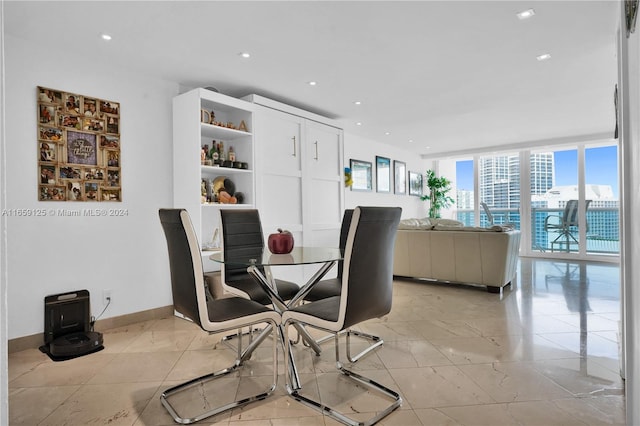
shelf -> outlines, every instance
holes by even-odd
[[[234,209],[242,209],[253,208],[253,205],[249,204],[232,204],[212,203],[209,203],[205,204],[201,204],[201,207],[213,207],[217,208]]]
[[[220,176],[218,175],[247,174],[252,174],[254,170],[246,169],[241,169],[225,167],[215,166],[205,166],[201,165],[201,174]]]
[[[206,123],[201,123],[201,135],[205,137],[221,139],[226,141],[233,140],[245,137],[251,137],[253,133],[243,131],[210,124]]]

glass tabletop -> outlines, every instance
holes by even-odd
[[[321,263],[343,260],[343,256],[340,248],[324,247],[294,247],[291,253],[285,254],[273,254],[266,248],[260,249],[248,250],[233,256],[225,258],[224,253],[220,252],[212,254],[209,258],[214,261],[231,265],[252,266],[250,265],[265,266],[288,265],[295,265]]]

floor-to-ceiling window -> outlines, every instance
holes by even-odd
[[[604,146],[590,147],[585,148],[585,174],[586,178],[585,195],[586,199],[591,199],[586,215],[587,226],[586,233],[586,253],[618,254],[620,251],[619,190],[617,169],[618,159],[617,145]]]
[[[510,224],[523,231],[522,254],[534,256],[587,258],[599,255],[619,255],[619,243],[618,155],[617,144],[600,144],[595,145],[579,144],[569,147],[524,150],[520,152],[496,153],[445,161],[455,161],[456,217],[468,226],[489,226],[491,216],[494,224]]]

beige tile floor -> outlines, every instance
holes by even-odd
[[[381,423],[387,425],[576,425],[624,424],[624,385],[619,374],[618,334],[619,312],[619,267],[608,264],[581,264],[522,259],[519,267],[517,283],[512,289],[506,289],[502,297],[477,288],[400,280],[394,282],[394,309],[386,317],[363,324],[360,329],[380,335],[385,341],[383,347],[350,367],[400,392],[405,403]],[[9,354],[9,416],[11,425],[168,425],[175,424],[159,402],[159,394],[169,386],[232,364],[235,351],[186,321],[173,317],[104,331],[104,351],[57,364],[35,349]],[[317,396],[358,418],[365,419],[386,400],[352,385],[333,370],[333,343],[325,343],[319,358],[300,345],[294,349],[305,392]],[[286,396],[281,362],[278,388],[271,398],[204,421],[199,424],[246,425],[332,425],[337,424]],[[210,394],[187,399],[184,404],[201,405],[203,398],[211,400],[257,390],[256,385],[269,383],[271,368],[271,349],[269,341],[244,365],[241,377],[224,382]]]

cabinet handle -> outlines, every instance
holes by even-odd
[[[292,156],[296,157],[296,137],[294,137],[296,136],[292,137],[293,145],[293,151]]]
[[[315,155],[314,159],[317,160],[318,160],[318,141],[316,141],[314,142],[315,148]]]

